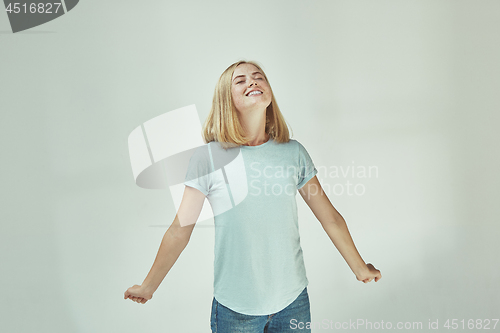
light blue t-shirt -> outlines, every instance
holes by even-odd
[[[292,139],[287,143],[278,143],[271,138],[260,146],[241,146],[224,150],[218,142],[211,142],[198,148],[191,157],[184,184],[199,190],[206,196],[211,205],[214,215],[215,232],[214,283],[214,297],[221,304],[239,313],[250,315],[269,315],[280,311],[292,303],[308,284],[300,242],[296,201],[297,191],[318,173],[306,149],[297,141]]]

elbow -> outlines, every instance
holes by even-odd
[[[346,223],[343,217],[340,214],[338,215],[325,220],[324,223],[322,220],[321,224],[324,226],[322,227],[330,226],[341,227],[345,227],[346,225]]]
[[[166,236],[172,241],[178,244],[185,246],[188,244],[192,231],[194,224],[193,226],[177,227],[168,229],[165,236]]]

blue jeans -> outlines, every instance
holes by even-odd
[[[276,313],[268,315],[248,315],[235,312],[219,303],[214,297],[213,299],[211,317],[211,328],[213,333],[276,333],[299,332],[311,332],[311,330],[305,328],[306,323],[311,321],[309,298],[306,287],[299,296],[288,306],[282,310]],[[304,324],[297,325],[301,322]]]

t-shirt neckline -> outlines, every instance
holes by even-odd
[[[255,146],[251,146],[241,145],[240,148],[247,149],[257,149],[267,145],[269,143],[274,139],[271,137],[269,137],[268,141],[265,142],[259,145]]]

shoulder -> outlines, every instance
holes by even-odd
[[[307,150],[303,144],[299,141],[295,139],[289,139],[289,141],[285,143],[277,143],[277,147],[282,151],[288,153],[298,154],[302,154],[307,153]]]
[[[307,159],[306,160],[310,159],[310,155],[308,151],[303,144],[296,140],[293,140],[294,152],[299,156],[297,157],[301,160]],[[293,139],[289,140],[292,141],[292,140]]]
[[[272,149],[274,150],[273,153],[281,156],[284,155],[288,157],[292,157],[296,156],[299,148],[299,142],[293,139],[289,139],[289,141],[287,142],[280,142],[274,141]]]
[[[192,158],[196,158],[199,159],[210,156],[209,155],[209,144],[206,144],[199,146],[192,149],[190,151]]]
[[[290,139],[288,143],[285,144],[296,151],[303,152],[301,151],[306,151],[305,147],[297,140],[293,139]]]
[[[211,162],[210,154],[209,150],[210,148],[209,144],[205,144],[194,148],[188,151],[190,162],[190,166],[206,167],[204,168],[206,168],[210,166],[210,160]]]

